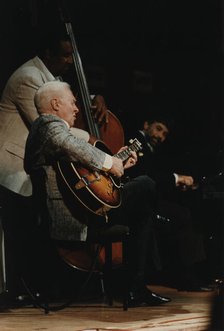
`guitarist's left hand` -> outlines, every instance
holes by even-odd
[[[129,158],[124,162],[124,170],[129,168],[135,165],[137,161],[137,153],[133,151],[131,151],[130,154],[131,154]],[[128,146],[125,146],[123,147],[118,151],[120,152],[128,148]]]

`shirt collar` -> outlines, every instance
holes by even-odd
[[[68,128],[69,130],[70,128],[70,127],[68,123],[68,122],[61,118],[57,116],[59,118],[65,123]],[[50,115],[49,113],[42,113],[41,116],[45,116]],[[52,113],[51,115],[53,115]]]

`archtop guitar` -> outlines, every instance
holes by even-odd
[[[95,171],[86,168],[79,164],[74,162],[58,161],[56,165],[58,169],[64,184],[65,184],[75,198],[90,211],[98,215],[105,216],[108,210],[119,207],[121,203],[121,192],[122,184],[121,179],[103,171]],[[114,155],[115,156],[123,161],[127,160],[133,151],[138,152],[141,148],[141,143],[136,139],[130,140],[131,145],[126,149]],[[96,141],[95,146],[98,148],[111,155],[111,153],[107,146],[102,141]]]

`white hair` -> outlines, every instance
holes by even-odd
[[[70,89],[70,85],[68,83],[60,81],[51,81],[43,84],[36,92],[34,98],[34,102],[38,112],[40,113],[48,108],[50,102],[53,98],[60,97],[65,89]]]

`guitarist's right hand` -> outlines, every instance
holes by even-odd
[[[124,168],[122,160],[116,157],[112,157],[113,164],[112,165],[111,169],[108,171],[112,174],[117,177],[122,177],[124,173]]]

